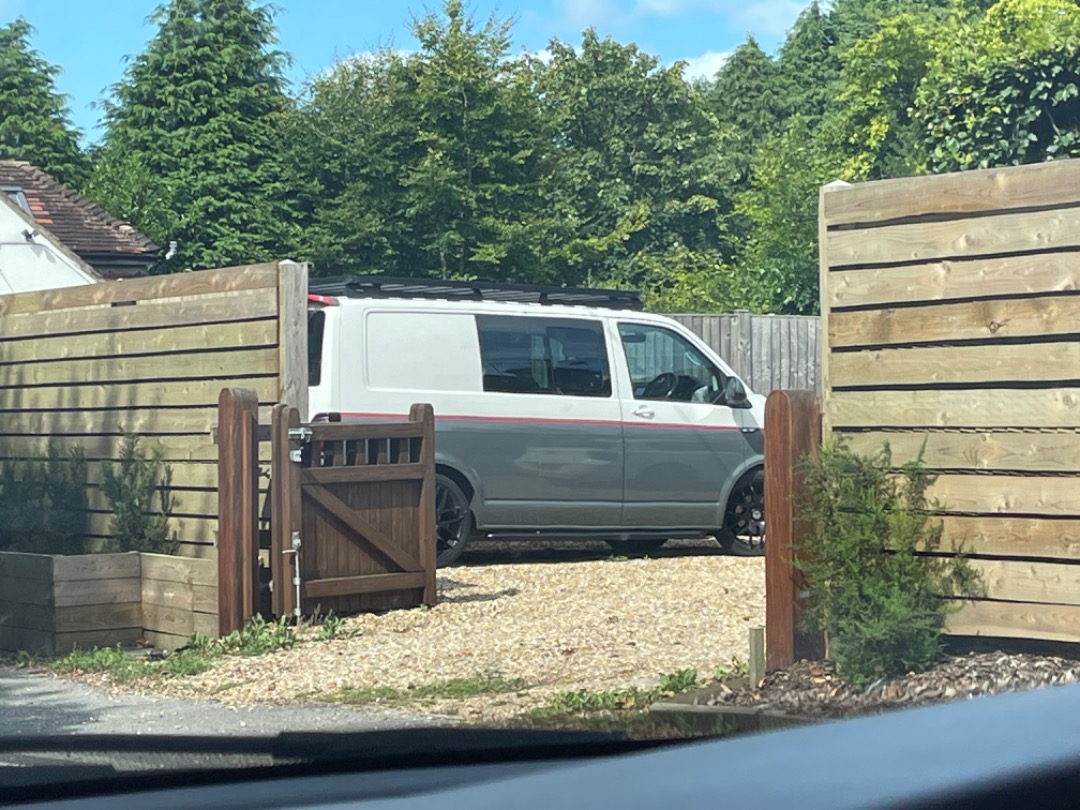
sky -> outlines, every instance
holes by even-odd
[[[687,61],[686,75],[712,77],[730,52],[751,33],[768,53],[774,51],[808,0],[468,0],[467,7],[479,21],[492,14],[513,20],[514,50],[542,51],[553,38],[576,44],[583,29],[594,27],[599,35],[635,45],[666,63]],[[100,138],[100,111],[94,106],[123,75],[125,58],[137,55],[156,30],[145,21],[161,0],[0,0],[0,26],[22,15],[35,29],[32,46],[48,61],[62,69],[55,84],[68,98],[72,120],[88,143]],[[416,46],[408,27],[412,17],[440,8],[441,0],[276,0],[279,48],[292,54],[293,62],[287,73],[294,90],[341,58],[386,46],[407,51]]]

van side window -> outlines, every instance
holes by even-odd
[[[597,321],[509,316],[476,315],[481,358],[484,390],[490,392],[609,397],[612,392],[609,363],[602,324]]]
[[[694,345],[675,332],[659,326],[641,324],[619,323],[619,331],[631,378],[635,400],[666,400],[709,403],[716,402],[724,389],[725,377]]]

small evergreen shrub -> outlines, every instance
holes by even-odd
[[[112,552],[137,551],[167,554],[175,553],[177,543],[169,522],[173,504],[169,493],[168,471],[162,460],[164,452],[160,446],[154,446],[147,452],[140,444],[138,435],[128,434],[124,437],[118,464],[102,461],[103,483],[102,488],[113,509],[111,524],[112,537],[103,550]]]
[[[65,450],[54,444],[49,445],[47,459],[5,460],[0,467],[0,550],[48,554],[84,554],[87,534],[87,464],[81,448]]]
[[[940,554],[943,526],[930,515],[942,505],[928,501],[927,492],[935,479],[926,469],[921,456],[895,469],[888,443],[876,457],[868,458],[853,453],[841,444],[828,443],[816,460],[803,463],[806,490],[796,507],[800,519],[812,521],[813,532],[796,545],[803,558],[794,563],[804,573],[811,599],[804,619],[811,628],[826,633],[830,658],[836,662],[839,673],[855,686],[862,688],[880,679],[927,669],[940,657],[943,647],[941,636],[946,617],[957,605],[947,597],[981,595],[983,583],[957,548],[948,556]]]

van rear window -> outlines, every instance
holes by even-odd
[[[612,390],[610,368],[602,324],[598,321],[508,316],[477,315],[476,319],[483,370],[484,391],[506,393],[526,393],[573,396],[610,397]]]
[[[325,311],[321,309],[313,309],[308,311],[308,383],[309,387],[317,387],[321,381],[321,370],[323,351],[323,340],[325,321]]]

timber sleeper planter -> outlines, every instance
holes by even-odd
[[[214,561],[136,552],[61,556],[0,551],[0,650],[23,651],[45,655],[65,654],[73,649],[126,645],[145,640],[157,646],[173,647],[184,642],[194,631],[216,637],[217,613],[216,567]]]

